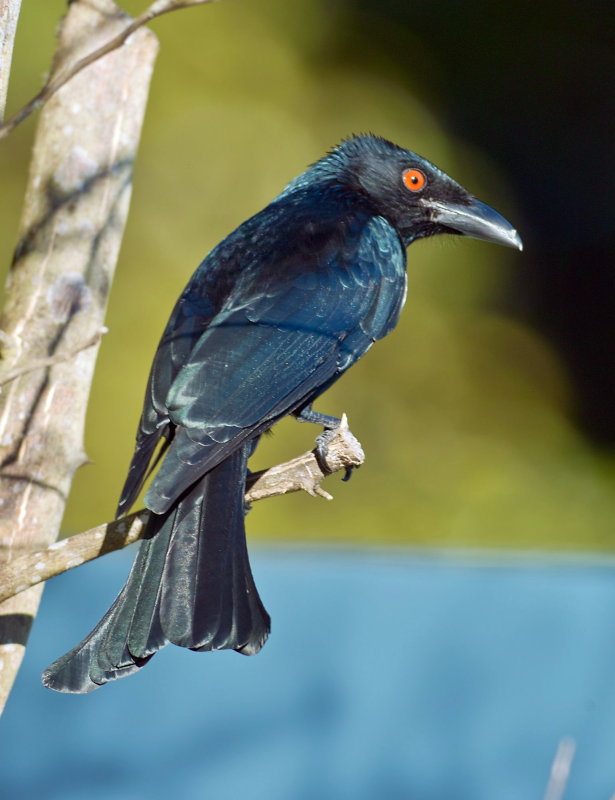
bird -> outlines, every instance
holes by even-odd
[[[287,415],[323,426],[318,446],[326,449],[326,435],[340,423],[338,418],[314,411],[311,404],[396,325],[407,295],[406,250],[416,240],[449,234],[472,237],[522,250],[521,237],[509,222],[426,159],[379,136],[361,133],[344,139],[292,181],[265,208],[241,224],[203,259],[176,303],[156,351],[149,376],[134,452],[117,511],[119,517],[130,509],[153,470],[154,474],[144,498],[151,515],[127,582],[105,616],[80,644],[54,662],[43,674],[43,685],[62,692],[85,693],[139,670],[168,642],[196,651],[231,649],[248,656],[259,652],[270,633],[270,618],[255,587],[246,545],[244,497],[248,463],[261,435]]]

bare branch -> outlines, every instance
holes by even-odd
[[[146,510],[140,510],[121,519],[97,527],[54,543],[46,549],[16,557],[0,569],[0,602],[5,600],[50,578],[105,554],[122,548],[142,538],[150,513]],[[247,482],[246,501],[250,503],[266,498],[297,491],[305,491],[314,496],[321,496],[330,500],[331,496],[320,487],[320,483],[326,475],[342,470],[356,468],[364,462],[364,455],[360,444],[350,431],[344,414],[340,426],[329,443],[323,470],[315,451],[308,452],[283,464],[250,475]]]
[[[68,68],[52,74],[41,90],[8,121],[0,127],[0,139],[7,137],[12,131],[16,127],[29,116],[43,106],[46,101],[76,75],[89,65],[123,45],[134,32],[154,19],[172,11],[212,3],[216,0],[156,0],[139,16],[127,25],[125,29],[105,44],[83,57]]]
[[[14,380],[20,376],[39,369],[48,367],[71,360],[82,351],[98,344],[104,334],[108,332],[108,328],[104,327],[102,329],[83,344],[65,353],[60,353],[53,356],[37,359],[14,369],[2,376],[1,372],[0,387]]]
[[[544,796],[544,800],[561,800],[564,796],[576,747],[575,739],[565,738],[560,741],[552,766],[548,785]]]
[[[112,551],[120,549],[138,540],[143,534],[149,515],[148,511],[142,510],[119,520],[98,526],[92,529],[54,543],[46,549],[16,557],[0,569],[0,602],[5,600],[52,577]]]

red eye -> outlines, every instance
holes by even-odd
[[[408,169],[403,172],[402,179],[405,187],[411,191],[416,192],[422,190],[426,182],[426,178],[423,172],[417,169],[414,168]]]

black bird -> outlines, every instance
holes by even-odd
[[[287,414],[333,429],[340,421],[312,411],[312,402],[395,326],[406,296],[405,249],[415,240],[439,234],[460,234],[519,248],[522,241],[510,224],[428,161],[379,137],[364,134],[344,141],[292,182],[267,207],[236,229],[203,260],[175,305],[153,361],[132,461],[117,513],[125,513],[138,496],[158,447],[160,466],[146,494],[145,505],[153,512],[127,583],[103,619],[78,646],[52,664],[43,674],[43,683],[54,690],[84,693],[137,670],[168,642],[195,650],[233,649],[249,656],[261,650],[270,630],[270,620],[254,584],[245,541],[244,498],[247,462],[261,434]]]

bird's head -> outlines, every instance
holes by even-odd
[[[406,245],[417,239],[445,233],[462,235],[506,245],[522,250],[522,242],[516,230],[503,216],[468,193],[465,189],[434,165],[423,158],[384,139],[371,135],[361,135],[345,140],[326,157],[335,168],[340,179],[352,192],[361,194],[378,214],[389,220],[399,232]]]

